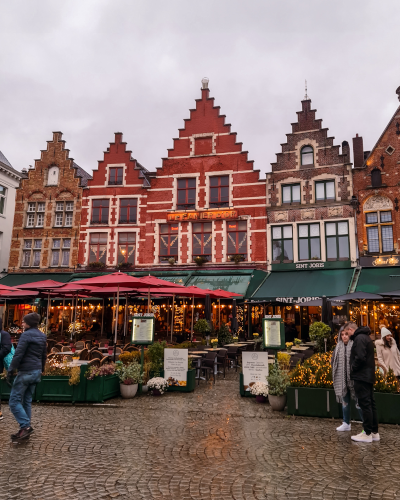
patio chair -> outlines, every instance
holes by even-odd
[[[291,355],[290,360],[289,368],[291,369],[295,367],[299,361],[300,363],[302,362],[302,358],[301,355],[293,354],[295,355]]]
[[[85,348],[83,349],[82,349],[79,356],[79,360],[88,360],[89,358],[88,354],[88,350],[89,349]]]
[[[99,366],[103,366],[103,365],[108,363],[109,362],[109,358],[107,357],[102,357],[104,358],[100,361],[101,360],[97,360],[99,361]]]
[[[140,350],[138,348],[134,346],[131,346],[127,348],[126,349],[127,352],[132,352]]]
[[[202,370],[204,371],[207,381],[209,378],[209,374],[212,373],[213,375],[213,381],[215,385],[216,379],[216,378],[214,370],[215,360],[217,356],[217,352],[215,351],[208,351],[206,357],[204,357],[201,361],[201,363],[199,368],[200,376]],[[199,386],[200,381],[200,377],[199,375],[198,384]]]
[[[62,352],[67,352],[71,350],[72,349],[68,346],[62,346],[61,351]]]
[[[228,368],[230,368],[233,362],[233,364],[234,368],[235,366],[235,370],[237,373],[238,359],[239,354],[238,349],[240,349],[236,346],[232,346],[228,347],[228,354],[227,352],[228,360]]]
[[[52,347],[51,352],[52,353],[58,353],[61,351],[56,347]]]
[[[53,347],[57,348],[60,352],[63,346],[62,344],[58,343],[53,346]]]
[[[217,367],[220,366],[224,367],[223,368],[223,372],[224,378],[225,380],[226,366],[228,362],[228,358],[227,353],[228,355],[228,350],[226,349],[221,349],[217,351]]]
[[[88,366],[95,366],[99,367],[101,365],[101,361],[99,359],[95,358],[95,359],[90,360],[88,364]]]
[[[77,341],[75,345],[75,346],[77,350],[81,350],[85,348],[85,342],[81,341]]]
[[[102,353],[96,350],[92,350],[92,352],[90,354],[90,360],[95,359],[97,359],[102,360],[104,356],[103,357]]]

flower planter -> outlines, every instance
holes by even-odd
[[[138,384],[132,384],[128,385],[124,383],[120,384],[120,391],[122,398],[126,399],[130,399],[134,397],[136,395],[138,388]]]
[[[85,401],[85,389],[86,387],[85,380],[81,380],[78,385],[69,385],[69,376],[42,376],[41,381],[37,384],[34,396],[34,400],[39,401],[71,402],[80,402]]]
[[[286,395],[278,396],[269,394],[268,398],[271,406],[272,410],[277,411],[283,411],[286,405],[287,397]]]
[[[333,389],[321,388],[299,387],[287,387],[287,413],[293,415],[328,418],[342,418],[342,409],[340,404],[336,400],[335,394]]]
[[[251,391],[246,391],[244,388],[243,378],[243,374],[241,372],[239,375],[239,383],[240,395],[243,397],[256,397],[249,392]]]
[[[108,399],[120,396],[120,385],[118,376],[115,374],[111,375],[101,376],[96,377],[92,380],[86,380],[86,401],[95,402],[101,402]]]
[[[374,396],[377,408],[378,418],[378,423],[393,424],[400,424],[400,394],[390,393],[374,392]],[[357,414],[359,419],[358,412]]]
[[[190,392],[195,390],[196,384],[195,385],[196,378],[195,380],[196,368],[187,371],[187,385],[185,386],[169,386],[166,391],[173,392],[175,391],[180,392]],[[164,375],[164,371],[162,375],[163,377]]]
[[[256,395],[256,399],[257,403],[266,403],[267,399],[267,397],[262,395]]]
[[[161,390],[155,389],[152,390],[152,395],[155,396],[160,396],[163,394],[159,391]]]

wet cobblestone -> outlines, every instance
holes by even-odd
[[[389,500],[400,498],[400,438],[398,426],[381,426],[381,442],[368,445],[350,442],[350,433],[337,433],[335,429],[339,422],[334,420],[288,417],[283,413],[272,412],[269,405],[259,405],[253,399],[240,397],[238,393],[238,374],[230,372],[226,380],[218,380],[216,385],[201,383],[194,393],[169,393],[157,398],[145,395],[131,400],[114,399],[101,406],[35,404],[33,410],[33,425],[35,432],[26,444],[11,446],[9,436],[17,428],[7,405],[3,404],[4,419],[0,424],[0,499],[60,499],[114,499],[211,500],[310,499],[355,500],[374,499]],[[353,424],[353,433],[361,431],[360,424]]]

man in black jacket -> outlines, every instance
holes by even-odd
[[[374,344],[370,337],[371,331],[369,327],[360,327],[354,331],[352,339],[353,343],[350,356],[350,378],[354,383],[354,388],[357,399],[363,415],[363,430],[360,434],[351,437],[352,441],[365,442],[379,441],[378,424],[377,414],[373,391],[375,380]]]
[[[33,431],[31,424],[31,407],[32,399],[37,383],[40,382],[41,375],[44,370],[47,357],[46,341],[47,341],[46,335],[37,328],[40,321],[40,316],[35,313],[30,313],[23,318],[22,326],[24,330],[19,340],[18,345],[9,368],[7,378],[10,382],[14,369],[19,371],[14,381],[11,392],[9,402],[9,407],[20,426],[18,433],[11,435],[12,439],[23,439],[28,437]]]
[[[0,333],[1,337],[0,344],[0,373],[3,373],[5,367],[3,361],[6,356],[11,352],[12,347],[10,334],[2,329],[2,320],[0,317]],[[0,420],[4,419],[2,413],[1,408],[1,400],[0,403]]]

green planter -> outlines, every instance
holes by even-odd
[[[0,379],[0,400],[8,400],[10,395],[11,389],[11,388],[4,379]]]
[[[287,392],[287,413],[291,415],[295,415],[326,418],[342,418],[342,409],[340,404],[336,402],[335,394],[333,389],[302,387],[288,387]]]
[[[115,373],[114,375],[100,376],[96,377],[92,380],[86,380],[86,401],[91,402],[101,402],[108,399],[120,396],[120,382],[118,377]]]
[[[240,373],[240,383],[239,381],[240,387],[240,395],[243,397],[256,397],[256,396],[251,394],[249,391],[245,391],[244,388],[243,377],[243,373]]]
[[[400,394],[374,392],[374,396],[377,408],[378,418],[378,423],[393,424],[400,424]]]
[[[69,376],[42,376],[41,381],[37,384],[35,393],[34,400],[39,401],[70,402],[85,401],[85,381],[81,380],[78,385],[69,385]]]
[[[171,392],[177,391],[178,392],[190,392],[195,390],[195,384],[196,378],[195,380],[196,369],[192,369],[187,371],[187,385],[185,386],[169,386],[167,390]]]

